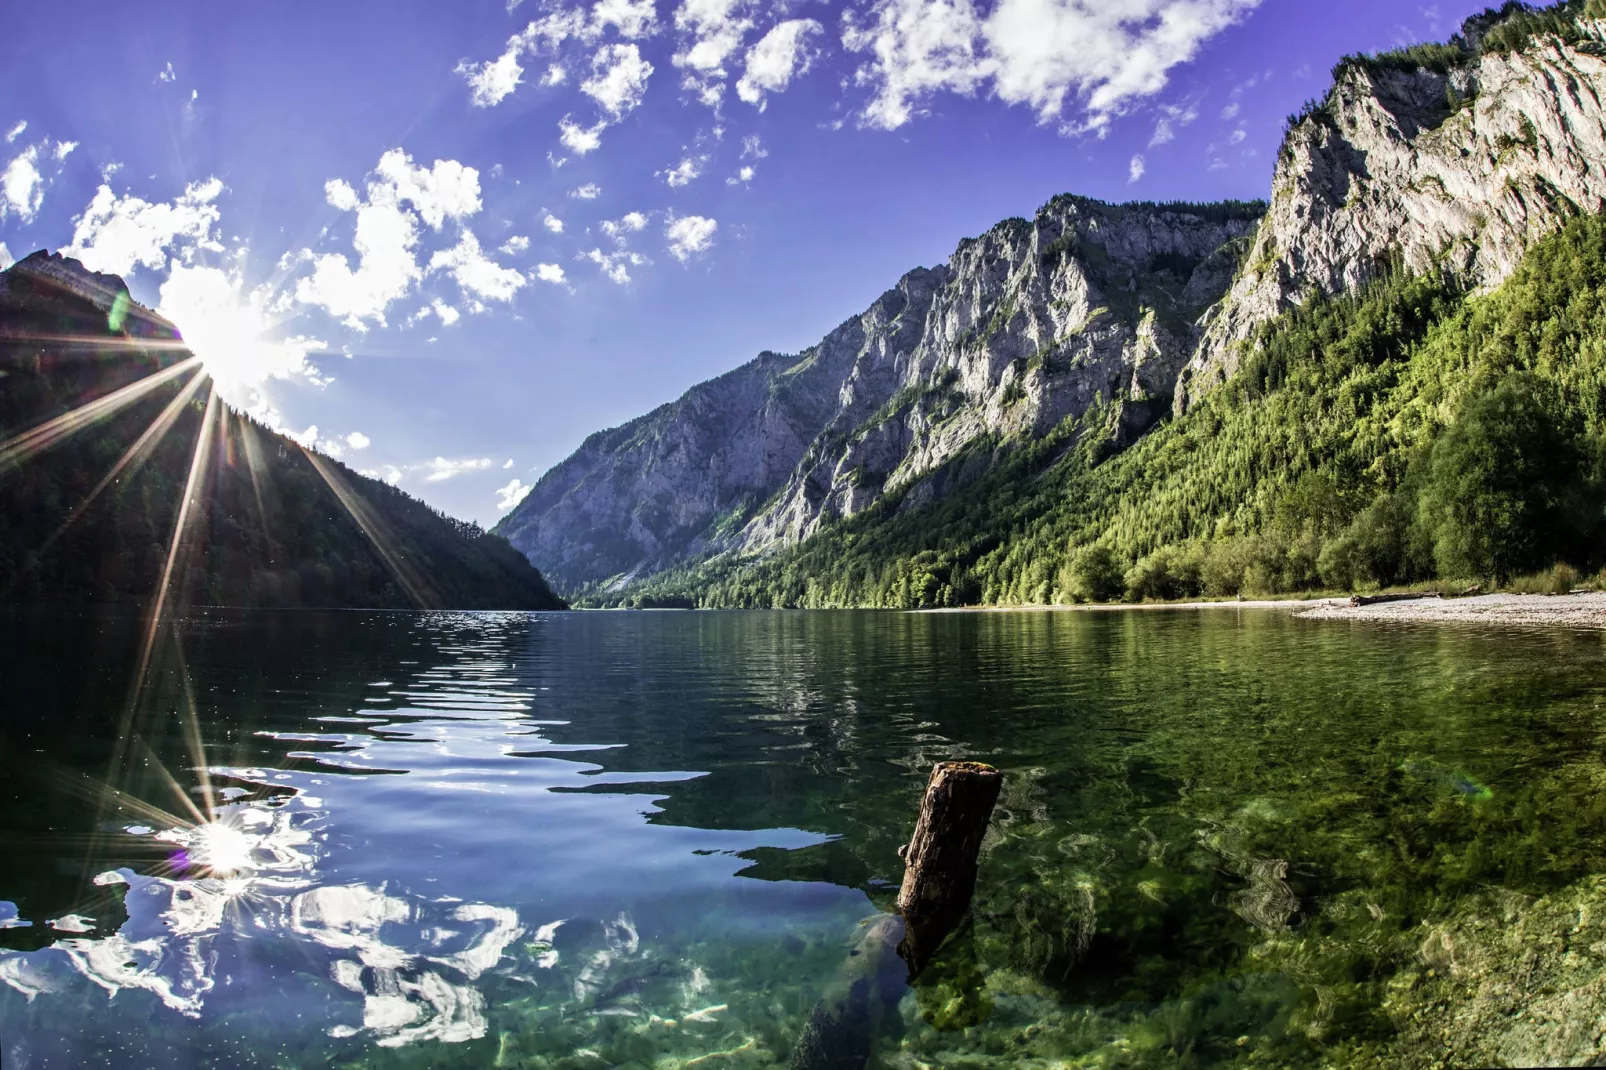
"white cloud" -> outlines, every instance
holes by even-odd
[[[13,143],[26,131],[28,124],[27,120],[21,120],[8,130],[5,136],[6,143]]]
[[[567,70],[562,64],[554,63],[549,65],[539,84],[546,87],[554,87],[564,83],[568,76]]]
[[[53,154],[56,161],[60,162],[65,160],[70,154],[78,148],[80,142],[72,141],[58,141],[55,146]]]
[[[550,213],[546,213],[543,218],[542,222],[544,227],[550,232],[556,234],[561,234],[564,230],[564,226],[563,221]]]
[[[559,121],[560,141],[565,148],[579,156],[583,156],[600,147],[601,135],[608,125],[607,121],[602,121],[589,128],[581,126],[566,115]]]
[[[626,234],[639,232],[646,227],[648,220],[645,214],[633,211],[625,215],[616,221],[606,220],[599,224],[599,228],[608,237],[622,243]]]
[[[176,81],[176,74],[172,62],[168,61],[162,71],[158,73],[156,80],[162,83],[171,83]]]
[[[63,252],[84,262],[89,269],[127,276],[137,265],[161,272],[169,266],[168,250],[176,248],[180,260],[188,261],[198,248],[221,251],[210,233],[220,217],[214,202],[224,190],[220,180],[213,178],[189,185],[175,202],[151,203],[134,196],[115,197],[109,186],[102,184],[83,213],[77,217],[71,243]]]
[[[707,217],[692,215],[671,219],[665,231],[671,254],[685,264],[691,257],[710,248],[717,228],[717,221]]]
[[[352,432],[345,437],[345,443],[352,451],[361,451],[367,448],[371,445],[371,441],[367,436],[360,432]]]
[[[515,478],[498,490],[497,508],[499,512],[505,512],[510,510],[520,502],[533,488],[522,483],[521,479]]]
[[[303,380],[319,386],[327,381],[309,361],[309,353],[326,348],[320,340],[303,336],[278,338],[272,286],[264,285],[247,291],[239,272],[210,266],[175,265],[159,289],[158,311],[178,326],[189,349],[201,358],[223,396],[242,407],[249,406],[254,391],[270,379]]]
[[[452,160],[436,160],[430,168],[418,167],[401,148],[384,153],[368,181],[365,199],[347,183],[336,178],[325,184],[327,202],[338,210],[356,212],[353,246],[359,261],[355,270],[343,253],[316,255],[305,249],[301,257],[314,263],[313,273],[297,281],[294,293],[298,302],[322,307],[354,329],[365,330],[368,320],[383,324],[388,305],[404,296],[422,275],[415,255],[420,221],[438,231],[447,219],[460,221],[481,210],[478,171]],[[452,262],[445,265],[477,277],[471,268]]]
[[[425,481],[433,483],[446,481],[461,475],[488,469],[494,465],[489,458],[450,460],[440,456],[415,467],[425,472]]]
[[[1042,122],[1063,117],[1069,98],[1075,98],[1086,117],[1062,125],[1064,132],[1103,131],[1131,102],[1162,90],[1172,67],[1192,59],[1200,45],[1257,6],[1258,0],[1001,0],[983,16],[971,0],[874,0],[869,20],[847,13],[843,44],[871,56],[855,75],[859,83],[870,86],[874,93],[861,118],[866,125],[893,130],[909,121],[924,101],[937,92],[973,93],[986,86],[1001,101],[1033,107]]]
[[[6,270],[15,262],[15,258],[10,251],[4,242],[0,242],[0,271]]]
[[[13,214],[23,223],[31,223],[41,206],[47,181],[38,167],[39,145],[29,147],[11,160],[0,174],[0,221]]]
[[[453,160],[436,160],[430,169],[414,165],[409,155],[401,149],[392,149],[382,156],[376,169],[378,176],[392,186],[397,202],[410,202],[431,229],[439,229],[446,218],[460,220],[478,212],[482,206],[478,171]],[[370,200],[374,188],[370,185]]]
[[[516,235],[511,237],[500,247],[500,251],[506,255],[518,255],[527,251],[531,245],[529,237]]]
[[[443,326],[452,326],[460,320],[461,314],[457,308],[449,305],[437,298],[432,301],[429,310],[439,319]]]
[[[1224,120],[1231,120],[1237,117],[1241,110],[1241,104],[1235,101],[1230,103],[1221,110],[1220,117]]]
[[[505,470],[513,468],[514,464],[513,459],[509,458],[502,467]]]
[[[1160,108],[1161,114],[1149,143],[1151,148],[1169,143],[1175,139],[1177,128],[1188,126],[1198,118],[1197,104],[1192,103],[1180,105],[1168,105]]]
[[[653,70],[652,65],[641,57],[639,49],[635,44],[615,44],[602,45],[592,58],[592,76],[580,85],[580,91],[593,98],[615,121],[637,107],[643,99],[648,79]]]
[[[485,256],[475,235],[465,227],[457,245],[453,249],[437,251],[430,259],[428,271],[447,270],[462,289],[475,297],[507,303],[527,281],[522,273],[514,269],[502,267]]]
[[[542,263],[537,265],[536,272],[536,277],[538,281],[561,285],[567,281],[565,272],[560,265]]]
[[[472,104],[476,107],[491,107],[499,103],[514,92],[522,80],[523,68],[518,59],[523,47],[515,45],[516,37],[498,58],[478,64],[461,61],[454,71],[466,79],[470,88]]]
[[[760,137],[756,135],[747,135],[742,138],[742,146],[740,158],[745,159],[750,158],[761,159],[766,157],[770,154],[762,145]]]
[[[756,173],[755,169],[751,166],[744,166],[739,169],[737,174],[726,179],[727,185],[743,185],[751,183]]]
[[[656,17],[653,0],[598,0],[591,12],[590,33],[598,34],[607,26],[613,26],[622,38],[635,39],[650,35],[656,28]]]
[[[1241,127],[1232,132],[1229,136],[1228,140],[1229,144],[1234,145],[1242,143],[1247,137],[1247,133],[1245,129]]]
[[[673,59],[675,66],[722,75],[724,62],[740,48],[743,38],[754,23],[745,15],[752,5],[751,0],[685,0],[675,14],[675,25],[682,38]]]
[[[598,247],[579,255],[578,259],[594,262],[609,280],[620,285],[627,284],[632,280],[627,267],[644,265],[648,262],[643,255],[632,251],[622,250],[611,253],[604,253]]]
[[[569,192],[569,198],[584,200],[596,200],[602,193],[601,187],[595,183],[588,183]]]
[[[813,58],[808,46],[808,37],[824,32],[821,24],[813,19],[794,19],[780,22],[771,29],[746,53],[744,74],[736,84],[737,95],[745,102],[763,108],[766,94],[785,91],[794,77],[806,72]]]
[[[1140,180],[1146,172],[1146,161],[1142,155],[1134,155],[1129,164],[1129,184],[1134,184]]]
[[[663,171],[657,172],[658,177],[662,177],[671,188],[679,188],[687,185],[701,175],[703,165],[707,160],[707,156],[695,158],[689,157],[683,159],[673,168]]]

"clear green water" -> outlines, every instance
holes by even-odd
[[[898,856],[932,762],[963,756],[999,765],[1008,780],[983,857],[974,921],[923,979],[874,1014],[873,1066],[1425,1065],[1594,1059],[1606,1024],[1605,653],[1600,635],[1301,622],[1275,611],[1075,614],[673,613],[533,615],[197,614],[157,649],[148,692],[121,734],[139,629],[132,618],[46,614],[0,616],[0,1059],[5,1067],[575,1067],[783,1066],[814,1003],[878,953],[851,954],[901,878]],[[224,833],[197,833],[182,820],[210,781]],[[225,880],[199,868],[210,848],[236,873]],[[189,724],[198,725],[206,770],[190,758]]]

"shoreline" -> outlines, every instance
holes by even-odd
[[[1056,606],[997,606],[923,610],[930,613],[1036,613],[1240,609],[1281,610],[1301,619],[1314,620],[1410,623],[1448,623],[1481,626],[1555,627],[1606,631],[1606,592],[1585,592],[1561,595],[1494,594],[1452,598],[1428,597],[1364,606],[1352,606],[1347,598],[1269,600],[1197,601],[1193,602]]]

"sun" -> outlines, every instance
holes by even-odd
[[[247,290],[238,271],[228,271],[214,266],[175,266],[160,289],[159,313],[177,325],[187,346],[202,361],[221,395],[239,410],[253,408],[268,380],[304,380],[317,385],[324,381],[310,361],[309,354],[325,347],[320,341],[302,336],[284,337],[279,329],[288,312],[284,297],[275,298],[271,284]]]

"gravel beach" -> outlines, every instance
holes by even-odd
[[[1309,619],[1406,622],[1415,621],[1487,625],[1542,626],[1592,629],[1606,629],[1606,592],[1590,592],[1557,596],[1497,594],[1451,599],[1429,598],[1364,606],[1351,606],[1345,602],[1329,601],[1303,609],[1295,615]]]

